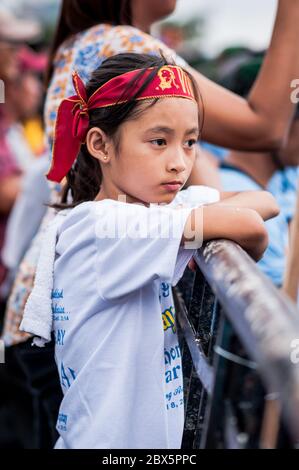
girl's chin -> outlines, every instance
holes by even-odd
[[[174,191],[168,192],[164,192],[164,194],[161,194],[161,192],[153,191],[148,191],[147,194],[142,196],[138,197],[137,196],[129,198],[127,202],[133,202],[147,205],[152,204],[169,204],[173,201],[176,196],[178,192],[179,191],[173,192]]]
[[[176,194],[171,193],[173,194],[167,194],[163,196],[160,195],[154,198],[153,197],[150,203],[161,204],[170,204],[174,199],[176,195]]]

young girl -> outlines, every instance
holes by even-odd
[[[276,215],[277,207],[272,197],[264,192],[219,195],[215,189],[194,186],[182,191],[194,163],[202,113],[198,103],[198,95],[193,78],[181,68],[167,64],[164,59],[146,55],[120,54],[105,61],[94,73],[86,89],[77,74],[73,75],[76,94],[60,103],[56,125],[53,159],[48,178],[59,182],[66,176],[67,181],[60,208],[73,208],[59,213],[48,232],[39,262],[34,289],[27,303],[22,328],[48,341],[54,327],[56,360],[64,396],[61,404],[57,425],[60,436],[55,448],[180,448],[184,421],[183,387],[180,349],[177,336],[171,286],[176,284],[202,239],[228,238],[237,242],[257,260],[262,254],[268,241],[262,220]],[[73,202],[68,204],[69,192]]]

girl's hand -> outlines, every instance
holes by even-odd
[[[222,205],[221,202],[193,209],[186,223],[185,232],[182,238],[182,244],[193,242],[195,238],[203,235],[203,241],[218,239],[222,238],[231,240],[239,244],[254,260],[258,261],[262,256],[268,245],[268,235],[262,218],[257,212],[251,209]],[[203,219],[203,226],[197,227],[196,222]],[[190,267],[194,266],[192,262]]]

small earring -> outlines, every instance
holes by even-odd
[[[102,157],[105,159],[103,160],[107,160],[108,157],[106,156]]]

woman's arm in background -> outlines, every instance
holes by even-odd
[[[272,150],[281,147],[290,125],[294,110],[294,105],[291,101],[291,82],[299,76],[299,55],[298,51],[299,39],[299,0],[279,0],[277,14],[271,42],[259,75],[249,95],[247,100],[240,97],[221,87],[190,67],[190,71],[196,79],[204,102],[205,116],[203,131],[203,139],[214,144],[228,148],[243,150]]]

